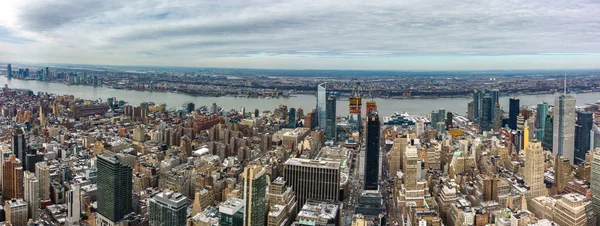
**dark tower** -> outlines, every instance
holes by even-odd
[[[364,190],[378,190],[379,171],[380,167],[379,165],[380,153],[380,124],[379,117],[377,112],[371,112],[368,117],[367,127],[366,142],[365,164],[364,169],[365,170],[364,177]]]
[[[98,205],[98,212],[104,217],[114,222],[118,222],[122,220],[125,215],[131,212],[132,200],[132,168],[125,164],[121,163],[117,156],[109,152],[105,152],[101,155],[98,155],[97,160],[98,169],[97,173]]]
[[[487,96],[482,99],[482,111],[480,123],[480,131],[488,131],[492,129],[493,111],[493,107],[492,98],[488,96]]]
[[[517,128],[517,118],[520,112],[520,100],[513,97],[509,99],[509,116],[508,125],[510,129],[516,130]]]
[[[590,149],[590,131],[592,130],[593,122],[593,117],[592,113],[586,112],[577,112],[577,118],[575,132],[575,149],[574,160],[577,165],[585,160],[585,155]]]

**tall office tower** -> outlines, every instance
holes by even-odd
[[[554,120],[552,116],[547,114],[545,122],[544,135],[542,143],[543,148],[546,150],[551,150],[553,145],[553,131],[554,125],[553,127],[554,121]]]
[[[453,127],[453,114],[452,112],[448,112],[446,116],[446,128],[448,129]]]
[[[259,118],[260,114],[260,113],[259,109],[255,109],[254,113],[254,117],[257,118]]]
[[[513,97],[509,99],[509,116],[508,125],[510,129],[516,130],[517,128],[517,118],[520,112],[520,100],[515,98],[516,97]]]
[[[169,191],[165,191],[160,193],[149,199],[148,203],[149,203],[148,209],[149,217],[149,224],[155,226],[186,225],[186,221],[188,204],[188,198],[180,193],[176,193]]]
[[[288,186],[292,187],[292,190],[296,192],[298,207],[303,206],[306,201],[310,199],[337,201],[340,188],[340,163],[332,161],[320,161],[308,159],[296,158],[289,158],[284,164],[284,172],[283,170],[284,179]]]
[[[24,199],[28,206],[28,217],[36,221],[39,219],[40,215],[39,211],[40,207],[39,188],[39,182],[36,177],[34,173],[28,171],[24,171]]]
[[[403,162],[404,184],[406,188],[406,190],[413,190],[417,189],[417,181],[418,161],[417,147],[410,145],[406,148],[405,156],[404,154]]]
[[[7,78],[10,79],[13,77],[12,73],[12,69],[11,64],[9,64],[7,65],[7,69],[8,75],[7,73]]]
[[[326,83],[323,83],[318,85],[317,90],[317,112],[316,110],[317,116],[317,124],[320,128],[325,129],[326,123],[326,116],[327,94]]]
[[[288,113],[288,127],[291,128],[295,128],[296,126],[296,109],[291,107]]]
[[[49,200],[50,198],[50,180],[51,182],[50,173],[50,169],[47,163],[45,162],[39,162],[35,164],[35,166],[36,176],[39,182],[39,194],[40,200]]]
[[[492,97],[492,103],[494,107],[498,102],[499,105],[499,89],[493,89],[489,91],[490,95],[491,99]]]
[[[326,120],[325,133],[327,137],[328,141],[329,140],[337,141],[337,128],[336,113],[336,98],[334,95],[330,95],[327,97],[326,106]]]
[[[23,185],[24,177],[23,179],[24,173],[23,168],[20,160],[15,157],[14,155],[10,155],[8,161],[5,161],[2,167],[3,178],[2,179],[2,197],[6,200],[24,198],[24,189]]]
[[[488,96],[487,96],[482,99],[482,107],[480,125],[480,131],[489,131],[492,129],[493,115],[493,107],[492,98]]]
[[[473,109],[472,113],[473,121],[477,121],[479,119],[480,115],[480,109],[481,109],[480,105],[481,95],[480,91],[476,90],[474,90],[473,97]]]
[[[494,116],[493,120],[492,127],[494,130],[499,131],[502,126],[502,121],[503,117],[502,112],[501,112],[499,103],[496,103],[494,107]]]
[[[576,115],[575,111],[576,101],[575,96],[563,94],[555,98],[554,110],[553,111],[554,115],[553,142],[553,154],[557,154],[563,156],[568,159],[571,164],[574,164],[574,135]]]
[[[582,163],[585,159],[585,155],[590,149],[590,132],[593,126],[593,114],[588,112],[584,112],[580,111],[581,112],[577,112],[577,116],[575,132],[575,148],[574,152],[575,164]]]
[[[364,170],[365,170],[364,177],[364,190],[378,190],[378,182],[380,178],[380,132],[381,134],[380,127],[381,127],[379,117],[377,112],[371,112],[368,117],[367,125],[366,138],[366,152]]]
[[[536,130],[535,136],[537,140],[543,141],[545,131],[546,119],[546,118],[548,114],[548,105],[546,102],[542,102],[537,105],[536,124]]]
[[[4,209],[7,223],[10,223],[11,226],[26,226],[27,224],[28,219],[27,215],[28,209],[27,204],[23,199],[19,198],[20,199],[10,199],[5,201]]]
[[[244,170],[244,188],[243,197],[245,202],[244,219],[244,226],[255,226],[266,225],[265,219],[267,211],[266,190],[267,186],[266,171],[262,166],[254,165],[247,165]]]
[[[595,213],[600,213],[600,152],[595,151],[594,153],[593,151],[593,156],[591,172],[591,181],[590,179],[591,192],[593,208]],[[597,223],[600,222],[600,221],[597,221]]]
[[[530,142],[526,150],[525,167],[524,176],[525,182],[530,186],[531,197],[543,196],[547,195],[547,191],[546,187],[544,183],[544,152],[540,141],[534,140]]]
[[[430,114],[430,122],[433,127],[435,127],[435,125],[437,125],[439,118],[439,112],[434,111],[436,110],[431,110],[433,111]]]
[[[403,156],[405,151],[408,144],[408,139],[405,137],[399,137],[394,139],[393,144],[390,151],[389,166],[389,172],[391,176],[395,176],[397,172],[401,170],[402,168]]]
[[[76,225],[79,223],[81,216],[81,189],[79,184],[72,184],[71,187],[71,191],[70,189],[67,193],[67,207],[68,211],[67,214],[67,219],[68,225]]]
[[[438,118],[437,122],[444,122],[445,124],[446,116],[446,110],[444,108],[440,108],[438,111]]]
[[[358,90],[358,84],[354,87],[352,95],[349,99],[349,108],[350,122],[354,124],[353,128],[358,131],[360,132],[361,130],[361,125],[362,103],[362,98],[359,93]]]
[[[18,128],[13,131],[12,138],[12,146],[11,146],[13,154],[21,161],[25,161],[25,157],[27,153],[27,145],[25,136],[22,129]]]
[[[107,151],[102,154],[97,156],[97,184],[98,206],[97,225],[102,226],[113,226],[121,221],[125,215],[131,212],[132,200],[132,168],[124,163],[120,162],[116,155]]]

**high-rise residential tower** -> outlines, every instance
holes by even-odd
[[[107,151],[102,154],[97,156],[97,180],[98,210],[97,225],[104,226],[111,226],[117,224],[122,220],[125,215],[131,212],[132,202],[132,168],[126,164],[122,163],[115,154]]]
[[[595,213],[600,213],[600,152],[597,151],[593,153],[592,167],[591,170],[591,177],[590,175],[591,180],[590,183],[592,200],[593,208]]]
[[[576,101],[575,96],[563,94],[555,98],[554,108],[553,113],[554,113],[553,130],[553,154],[558,154],[568,159],[571,164],[574,164],[574,135],[576,115],[575,108]]]
[[[244,226],[255,226],[266,225],[266,214],[267,209],[266,190],[267,186],[266,171],[262,166],[254,165],[248,165],[244,170],[244,186],[243,197],[245,202],[244,219]]]
[[[378,184],[380,176],[380,132],[381,134],[380,127],[381,127],[380,123],[379,116],[376,112],[371,112],[368,116],[367,124],[366,137],[366,151],[365,155],[364,176],[364,190],[378,190]]]

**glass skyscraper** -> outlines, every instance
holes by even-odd
[[[510,129],[516,130],[517,128],[517,118],[520,112],[520,100],[513,97],[509,99],[509,116],[508,125]]]
[[[591,132],[593,125],[593,114],[589,112],[577,112],[577,118],[575,132],[575,163],[577,164],[585,161],[585,154],[590,150],[590,146],[591,142],[590,141]]]
[[[179,193],[168,192],[162,192],[149,199],[149,211],[148,209],[149,217],[149,224],[155,226],[185,225],[186,223],[188,202],[188,198]]]
[[[318,126],[323,129],[325,129],[326,123],[326,110],[327,94],[326,83],[323,83],[318,85],[317,90],[317,118]]]
[[[548,114],[548,103],[544,102],[542,102],[537,105],[536,124],[536,131],[535,135],[536,139],[541,140],[543,140],[545,127],[546,117]]]
[[[263,167],[255,165],[248,165],[244,170],[244,188],[243,197],[245,202],[244,221],[244,226],[251,226],[266,225],[266,216],[265,214],[267,209],[266,194],[267,181],[266,176],[266,171]]]
[[[482,111],[480,123],[480,131],[488,131],[492,129],[493,111],[493,107],[492,98],[488,96],[487,96],[482,99]]]
[[[132,168],[119,160],[115,154],[106,151],[102,154],[97,156],[97,160],[98,176],[97,174],[98,213],[103,217],[113,222],[113,224],[122,220],[125,215],[131,212],[132,202]],[[105,219],[99,218],[100,221]],[[105,225],[101,223],[100,225]]]
[[[554,110],[553,111],[554,115],[553,130],[553,154],[557,154],[562,156],[569,160],[570,164],[574,164],[574,135],[576,115],[575,111],[576,101],[575,97],[571,95],[560,95],[555,98]]]

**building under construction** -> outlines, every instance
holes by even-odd
[[[358,83],[354,88],[352,95],[349,99],[349,123],[353,125],[352,129],[360,132],[361,128],[361,122],[362,102],[362,98],[359,93],[358,90]]]

